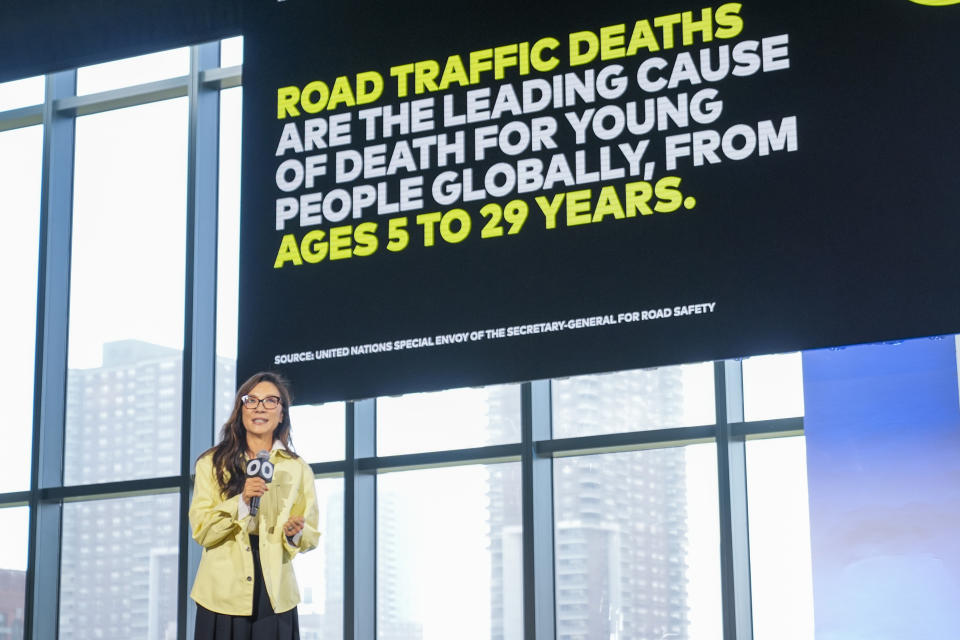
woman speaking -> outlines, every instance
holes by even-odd
[[[239,387],[231,415],[222,428],[220,442],[197,459],[195,485],[189,515],[193,538],[204,548],[191,596],[197,604],[195,640],[299,640],[297,609],[299,591],[291,562],[296,555],[318,545],[318,511],[312,469],[290,449],[290,394],[282,378],[272,373],[257,373]]]

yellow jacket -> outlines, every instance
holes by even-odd
[[[248,531],[250,515],[238,520],[239,494],[223,500],[214,471],[211,452],[201,457],[196,464],[196,476],[189,516],[193,539],[203,546],[203,552],[191,596],[197,603],[214,612],[232,615],[252,615],[253,589],[253,562]],[[317,528],[319,517],[312,470],[302,459],[291,457],[284,449],[274,449],[269,457],[275,466],[273,479],[261,501],[257,519],[261,563],[266,589],[275,612],[280,613],[293,608],[301,601],[291,559],[297,554],[316,547],[320,535]],[[283,533],[283,525],[290,517],[301,515],[306,519],[298,545],[290,545]]]

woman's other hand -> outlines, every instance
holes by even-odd
[[[284,526],[284,534],[288,537],[293,537],[303,529],[305,520],[303,516],[291,516]]]

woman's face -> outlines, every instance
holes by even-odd
[[[265,435],[272,435],[283,418],[283,407],[281,403],[272,409],[267,409],[262,402],[258,402],[254,408],[249,408],[245,402],[242,411],[242,422],[248,434],[260,436]],[[247,395],[249,404],[253,404],[251,397],[261,401],[269,398],[281,399],[281,395],[277,387],[269,381],[261,381],[249,391]]]

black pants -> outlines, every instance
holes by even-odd
[[[213,612],[197,604],[195,640],[300,640],[297,611],[296,607],[288,611],[278,614],[273,611],[265,586],[260,560],[258,536],[250,535],[250,542],[254,563],[254,575],[253,616],[235,616]]]

